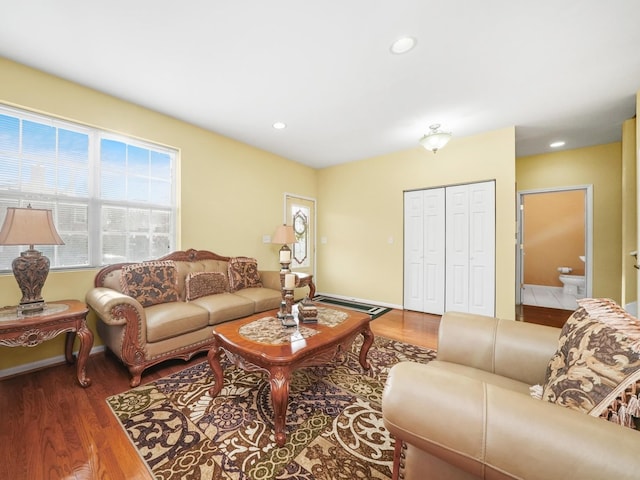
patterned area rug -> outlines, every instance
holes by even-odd
[[[394,441],[383,425],[380,406],[383,387],[390,367],[399,362],[407,360],[425,363],[436,357],[434,351],[377,336],[367,356],[373,368],[370,374],[363,373],[357,358],[361,343],[359,336],[341,364],[301,369],[292,374],[286,423],[287,441],[284,447],[276,448],[274,441],[271,401],[266,373],[244,371],[233,366],[224,358],[224,385],[220,395],[212,399],[208,392],[214,378],[206,361],[157,381],[108,398],[108,403],[151,472],[157,479],[226,479],[249,480],[391,479]]]

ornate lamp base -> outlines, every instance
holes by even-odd
[[[12,267],[14,276],[22,293],[22,298],[18,307],[18,312],[35,312],[44,309],[45,303],[41,295],[41,291],[49,272],[50,260],[39,251],[32,249],[21,252],[21,256],[13,260]]]
[[[20,303],[17,307],[17,312],[19,313],[26,314],[42,312],[46,308],[46,304],[43,299],[42,301],[27,303]]]

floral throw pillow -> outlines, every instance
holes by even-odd
[[[638,395],[640,378],[640,322],[610,299],[583,299],[578,301],[579,307],[566,322],[560,334],[558,350],[549,362],[541,399],[635,428],[640,412]]]
[[[197,299],[204,296],[218,294],[227,292],[229,289],[227,278],[222,272],[192,272],[187,275],[185,282],[186,300],[188,301]]]
[[[255,258],[243,257],[234,257],[229,260],[228,265],[228,275],[230,290],[233,292],[244,288],[257,287],[262,287],[262,283],[259,275],[257,261]]]
[[[122,268],[121,285],[123,293],[134,298],[144,307],[162,303],[178,301],[179,297],[177,287],[177,270],[173,261],[154,261],[128,265]]]

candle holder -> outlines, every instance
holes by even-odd
[[[281,268],[280,273],[285,273],[283,274],[289,273],[291,272],[290,267],[291,262],[280,262]]]
[[[282,325],[286,327],[292,327],[298,325],[293,314],[292,315],[292,310],[293,302],[294,298],[293,289],[288,289],[284,288],[284,306],[285,310],[284,315],[281,319]]]
[[[273,243],[283,245],[279,251],[279,262],[281,266],[281,273],[290,273],[290,267],[293,254],[288,244],[295,243],[296,240],[295,233],[292,226],[287,226],[286,224],[277,227],[273,237]]]
[[[279,253],[279,260],[281,267],[281,273],[291,273],[290,267],[292,260],[292,253],[287,245],[283,245]]]
[[[289,290],[290,289],[285,289],[285,296],[284,294],[286,308],[285,306],[285,313],[291,315],[292,313],[292,309],[294,297],[293,289]]]
[[[298,276],[294,273],[287,273],[281,271],[280,274],[281,287],[283,291],[289,290],[293,291],[298,283]]]

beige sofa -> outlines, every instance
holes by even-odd
[[[415,480],[439,479],[617,479],[640,478],[640,432],[544,399],[532,398],[530,386],[544,383],[551,358],[567,360],[576,352],[559,350],[559,342],[566,346],[566,338],[583,328],[601,334],[601,326],[577,323],[560,337],[561,329],[475,315],[448,312],[443,315],[440,326],[437,359],[426,364],[400,363],[391,368],[383,396],[382,407],[384,423],[396,439],[393,479]],[[567,381],[585,366],[576,364],[577,368],[561,379]],[[549,395],[559,401],[563,394]],[[593,355],[586,355],[587,363],[593,359]],[[630,363],[638,362],[635,353]]]
[[[94,287],[86,294],[86,301],[97,316],[97,331],[104,343],[130,370],[132,386],[140,385],[142,370],[170,358],[179,358],[187,360],[197,353],[208,350],[212,342],[212,326],[224,322],[279,307],[282,300],[280,271],[259,271],[255,260],[244,257],[225,257],[209,251],[193,250],[174,252],[155,261],[140,264],[124,263],[103,267],[95,277]],[[312,282],[307,281],[308,288],[296,288],[294,294],[296,301],[315,289]]]

